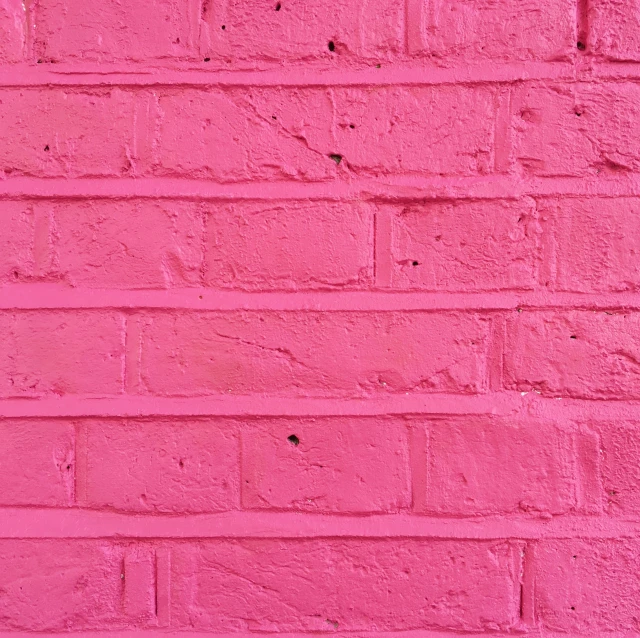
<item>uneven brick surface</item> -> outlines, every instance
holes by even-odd
[[[640,637],[637,578],[640,530],[640,66],[640,4],[634,0],[334,0],[24,0],[0,1],[0,635],[161,636],[285,634],[287,638],[343,633],[365,638],[499,636]]]

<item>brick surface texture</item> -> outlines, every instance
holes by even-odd
[[[640,0],[23,0],[0,1],[0,635],[165,636],[252,635],[450,638],[463,636],[640,637]]]

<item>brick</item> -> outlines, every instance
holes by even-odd
[[[515,202],[497,201],[481,201],[473,202],[461,200],[453,202],[435,202],[424,204],[411,204],[404,207],[393,217],[392,242],[393,287],[455,291],[515,289],[531,289],[536,283],[538,233],[534,203],[529,200]]]
[[[207,236],[205,281],[209,286],[241,288],[254,290],[268,289],[325,288],[339,286],[361,286],[371,282],[373,271],[373,209],[364,204],[321,202],[287,202],[278,203],[232,204],[213,208],[207,220]]]
[[[202,240],[204,229],[204,214],[197,205],[183,202],[164,203],[141,200],[115,202],[98,200],[87,202],[66,201],[52,206],[53,212],[55,264],[58,275],[73,286],[107,288],[160,288],[174,286],[191,286],[199,283],[203,257]]]
[[[390,512],[409,507],[411,502],[410,483],[408,467],[408,447],[406,426],[384,420],[362,419],[292,419],[266,422],[246,429],[243,435],[243,505],[249,508],[336,512]]]
[[[514,152],[518,163],[525,174],[548,176],[580,176],[604,174],[618,175],[640,169],[640,142],[630,132],[640,125],[640,87],[630,83],[609,84],[574,84],[570,89],[563,86],[544,87],[528,85],[515,92],[513,98],[514,120]]]
[[[555,284],[559,290],[585,292],[634,291],[640,289],[640,256],[635,239],[640,231],[640,198],[564,198],[542,203],[540,209],[553,230],[554,237],[556,273]]]
[[[327,180],[345,172],[359,176],[412,173],[470,175],[490,172],[493,164],[495,98],[493,89],[481,87],[469,88],[445,85],[428,87],[324,89],[189,90],[165,92],[158,99],[159,119],[155,147],[153,172],[158,175],[183,175],[214,178],[226,181],[289,179],[312,181]]]
[[[23,202],[3,201],[0,205],[0,222],[2,229],[0,236],[0,282],[5,283],[19,282],[29,278],[34,275],[35,263],[34,247],[35,227],[34,213],[31,206]]]
[[[0,0],[0,62],[7,63],[19,62],[23,60],[25,51],[26,19],[26,12],[23,4],[21,0]]]
[[[426,0],[408,0],[408,40],[410,52],[424,55],[441,65],[487,59],[492,61],[535,60],[551,60],[568,59],[575,50],[575,5],[568,0],[553,0],[542,4],[534,1],[490,3],[485,0],[467,0],[463,2],[448,0],[432,5]]]
[[[608,511],[612,514],[628,517],[635,517],[640,510],[640,431],[637,421],[621,424],[603,424],[601,428],[602,444],[602,479],[605,500]]]
[[[636,398],[640,397],[640,342],[639,331],[640,315],[633,313],[614,313],[602,311],[568,311],[552,313],[522,312],[508,319],[504,371],[506,388],[514,390],[528,391],[534,390],[545,395],[576,397],[594,399],[613,399]]]
[[[122,392],[123,374],[124,330],[123,318],[117,312],[76,310],[72,311],[32,311],[13,313],[0,313],[0,326],[3,336],[0,348],[0,368],[2,379],[0,386],[0,397],[24,397],[51,394],[114,394]]]
[[[576,474],[575,461],[571,437],[554,427],[540,423],[512,423],[496,422],[477,417],[458,422],[433,423],[429,429],[428,457],[425,461],[428,483],[423,505],[424,511],[436,514],[463,516],[501,514],[528,512],[548,515],[566,513],[576,508],[575,491],[579,478]]]
[[[250,179],[283,179],[324,180],[336,175],[337,165],[328,156],[309,146],[302,131],[294,135],[285,130],[272,116],[272,112],[266,117],[259,115],[252,104],[253,91],[237,90],[188,90],[160,94],[158,101],[158,120],[153,171],[159,175],[182,175],[211,178],[227,181],[242,181]],[[307,126],[319,128],[324,122],[313,122],[312,111],[328,111],[330,104],[328,98],[317,92],[310,98],[322,103],[308,104],[305,110],[308,115]]]
[[[632,632],[637,631],[637,621],[639,610],[638,595],[639,591],[637,574],[640,567],[640,547],[636,540],[574,540],[545,542],[536,548],[536,613],[545,628],[564,632],[573,630],[578,635],[605,635],[607,631]]]
[[[0,438],[2,442],[0,449],[0,504],[5,505],[29,505],[62,506],[70,505],[73,497],[75,463],[74,458],[74,425],[61,421],[5,420],[0,422]]]
[[[133,173],[142,139],[134,142],[135,109],[133,96],[117,89],[4,89],[0,91],[0,135],[4,141],[0,154],[0,169],[5,176],[30,175],[38,177],[125,176]]]
[[[136,512],[203,512],[237,509],[239,502],[239,447],[238,436],[231,424],[200,421],[153,420],[120,422],[116,421],[93,422],[87,425],[86,454],[86,505],[95,508],[105,507]]]
[[[172,557],[173,575],[172,615],[177,626],[189,626],[196,630],[293,632],[304,631],[382,631],[444,627],[462,631],[496,630],[513,626],[518,616],[518,611],[512,549],[507,543],[451,541],[327,539],[284,540],[248,540],[201,543],[197,548],[180,546]]]
[[[394,57],[404,49],[403,25],[404,15],[402,3],[395,3],[390,0],[349,1],[338,0],[330,5],[320,0],[289,0],[280,3],[255,0],[232,0],[224,4],[208,2],[204,5],[204,17],[209,43],[206,56],[211,58],[210,64],[225,63],[233,68],[254,67],[270,63],[324,63],[328,66],[345,62],[370,60],[370,64]],[[334,42],[334,51],[329,50],[329,42]]]
[[[57,62],[87,60],[103,62],[137,62],[151,60],[193,58],[198,25],[197,4],[191,0],[153,0],[144,3],[136,2],[121,3],[116,0],[105,0],[97,6],[82,0],[40,0],[37,6],[35,48],[38,56],[47,62]]]
[[[103,541],[50,540],[10,540],[2,539],[0,544],[0,627],[4,630],[51,631],[67,631],[119,626],[124,625],[121,609],[124,584],[123,577],[123,549]]]
[[[150,314],[141,319],[141,379],[148,392],[165,395],[198,395],[214,393],[259,393],[305,395],[366,395],[391,392],[478,392],[484,387],[483,375],[488,326],[484,319],[470,315],[415,313],[324,313],[231,312],[227,313],[183,313],[172,315]]]
[[[640,38],[639,34],[640,22],[640,3],[636,0],[595,0],[589,3],[588,19],[590,28],[588,42],[589,51],[614,61],[640,61]]]

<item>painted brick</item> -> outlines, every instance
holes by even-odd
[[[388,0],[338,0],[330,5],[320,0],[288,0],[284,2],[271,2],[231,0],[225,3],[208,2],[204,4],[204,17],[208,45],[205,56],[211,58],[210,64],[223,63],[234,68],[251,67],[277,62],[321,63],[333,65],[346,61],[370,60],[376,62],[394,57],[404,49],[404,12],[402,3],[395,3]],[[333,42],[334,50],[329,51],[329,42]]]
[[[231,313],[195,313],[164,315],[148,315],[141,319],[141,377],[143,385],[150,393],[166,395],[198,395],[214,393],[261,393],[299,395],[364,395],[393,392],[423,392],[446,391],[468,393],[483,390],[483,374],[488,325],[484,319],[470,315],[415,313],[317,313],[235,312]]]
[[[513,551],[507,543],[403,540],[356,540],[321,539],[304,541],[286,540],[266,540],[213,542],[177,548],[172,562],[174,593],[172,612],[176,625],[211,631],[375,631],[447,627],[457,630],[482,631],[511,627],[516,621],[518,613],[515,593]]]
[[[407,431],[404,425],[383,420],[361,419],[292,419],[275,422],[268,421],[246,429],[243,435],[243,505],[248,508],[338,512],[390,512],[409,507],[411,501],[409,472]]]
[[[565,198],[540,203],[540,212],[546,217],[554,235],[553,244],[555,251],[554,260],[556,271],[555,283],[559,290],[587,292],[638,290],[640,286],[640,255],[635,238],[640,230],[640,200],[636,198]]]
[[[63,421],[5,420],[0,422],[0,438],[2,442],[0,449],[0,504],[5,505],[30,505],[63,506],[71,504],[73,498],[75,465],[74,454],[74,429],[72,424]]]
[[[283,289],[361,286],[371,282],[373,274],[373,210],[369,205],[326,202],[278,202],[280,203],[232,204],[213,208],[207,219],[207,237],[205,282],[212,287],[243,288],[254,290],[278,288]]]
[[[627,517],[635,517],[640,509],[640,465],[638,461],[640,457],[640,431],[636,422],[628,422],[621,424],[602,424],[601,428],[602,444],[602,478],[605,502],[610,513]]]
[[[523,312],[508,319],[505,353],[505,384],[508,389],[527,391],[534,390],[545,395],[606,399],[637,398],[640,394],[638,361],[640,357],[640,341],[638,329],[640,315],[633,313],[616,313],[601,311],[566,311],[553,313]]]
[[[536,283],[538,233],[534,203],[528,200],[517,202],[493,201],[478,201],[434,202],[422,205],[406,205],[393,217],[393,286],[400,288],[413,288],[429,290],[472,290],[531,289]]]
[[[233,424],[196,421],[149,420],[121,422],[117,421],[92,422],[87,425],[86,444],[86,505],[95,508],[107,507],[122,510],[142,512],[200,512],[236,509],[239,501],[239,442]]]
[[[5,284],[26,280],[34,274],[35,262],[34,248],[35,232],[35,221],[32,207],[28,203],[8,201],[0,203],[0,222],[2,229],[0,236],[0,281]]]
[[[166,58],[194,58],[197,53],[194,49],[198,28],[198,4],[192,0],[152,0],[148,2],[119,2],[115,0],[105,0],[97,6],[80,0],[41,0],[37,3],[35,48],[38,56],[46,62],[58,62],[84,60],[107,62],[121,61],[133,62]]]
[[[476,417],[459,422],[443,422],[429,426],[428,459],[424,460],[428,479],[426,494],[418,496],[418,507],[426,512],[444,515],[466,516],[514,513],[528,513],[549,515],[567,513],[576,507],[576,486],[577,480],[572,438],[554,427],[539,423],[526,422],[516,423],[495,422]]]
[[[2,539],[0,543],[0,590],[4,593],[0,598],[0,628],[5,630],[54,631],[84,630],[100,627],[112,627],[125,624],[120,604],[124,589],[123,570],[123,549],[103,541],[35,540],[12,540]]]
[[[5,63],[18,62],[23,60],[25,52],[26,22],[26,13],[24,4],[19,0],[0,0],[0,61]]]
[[[182,202],[150,202],[146,200],[131,200],[116,202],[98,200],[87,202],[66,201],[52,206],[54,258],[58,275],[73,286],[107,288],[159,288],[173,286],[191,286],[199,282],[203,258],[202,243],[204,228],[204,214],[198,205]]]
[[[544,542],[535,549],[536,576],[535,580],[536,602],[536,613],[545,628],[564,632],[572,631],[579,635],[605,635],[608,631],[631,632],[637,630],[638,604],[638,591],[639,547],[636,540],[574,540]],[[625,591],[629,595],[620,595]]]
[[[608,59],[618,61],[640,61],[640,37],[638,33],[640,26],[640,4],[635,0],[595,0],[589,3],[589,36],[588,40],[589,50]]]
[[[4,141],[0,153],[0,169],[5,176],[28,175],[39,177],[124,176],[134,173],[139,145],[142,146],[142,137],[137,142],[134,133],[135,108],[133,96],[118,89],[19,89],[1,89],[0,94],[0,135]]]
[[[503,60],[550,60],[567,59],[575,49],[575,4],[565,0],[550,1],[543,4],[531,1],[521,2],[511,1],[494,3],[483,0],[467,0],[460,2],[449,0],[433,4],[423,0],[408,0],[408,43],[411,52],[424,54],[437,63],[443,65],[486,59],[496,62]]]
[[[493,89],[449,86],[399,88],[337,89],[330,91],[318,89],[192,90],[166,92],[158,97],[158,130],[155,141],[154,174],[215,178],[228,181],[263,179],[328,180],[339,174],[371,175],[414,173],[468,175],[491,172],[493,161],[495,98]]]
[[[71,312],[59,311],[40,311],[9,313],[0,313],[0,329],[3,335],[0,347],[1,397],[23,397],[47,395],[84,394],[116,394],[122,391],[124,343],[124,320],[118,313],[107,311],[76,311]]]
[[[574,176],[609,174],[621,174],[628,171],[637,171],[640,167],[640,144],[632,132],[640,122],[640,87],[631,83],[609,85],[603,84],[578,84],[569,88],[563,85],[545,86],[528,85],[515,92],[513,97],[514,121],[514,149],[517,162],[525,175],[559,176],[563,175]]]

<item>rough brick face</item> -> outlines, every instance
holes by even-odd
[[[7,420],[0,423],[0,436],[3,442],[0,452],[0,473],[2,484],[0,499],[1,505],[30,505],[63,506],[69,505],[73,503],[75,466],[74,451],[74,429],[72,424],[54,420],[45,422],[25,420]]]
[[[371,60],[388,59],[402,51],[404,42],[403,23],[404,14],[402,4],[384,0],[339,0],[330,5],[320,0],[294,0],[280,5],[280,9],[274,10],[277,4],[257,1],[232,0],[224,4],[208,3],[204,5],[203,24],[207,38],[205,52],[212,64],[225,62],[227,67],[239,68],[260,66],[273,62],[332,62],[345,57],[349,60]],[[329,51],[328,42],[334,42],[334,52]]]
[[[636,594],[638,589],[637,579],[638,545],[637,540],[606,540],[586,542],[578,539],[570,541],[559,541],[543,543],[536,549],[536,590],[539,601],[537,611],[543,624],[550,629],[564,632],[571,631],[585,635],[603,634],[608,631],[628,632],[637,630],[638,603]],[[620,596],[621,591],[627,592],[630,596]]]
[[[245,431],[243,442],[243,505],[250,508],[345,512],[387,512],[407,508],[411,503],[407,430],[405,426],[384,420],[378,423],[363,419],[336,420],[307,420],[270,421]]]
[[[550,233],[554,235],[556,286],[561,290],[586,292],[597,291],[614,291],[637,290],[640,283],[640,255],[635,240],[638,230],[640,202],[637,198],[577,199],[564,198],[559,200],[541,203],[540,211],[547,218]]]
[[[184,202],[156,203],[140,200],[124,202],[97,201],[88,203],[65,202],[52,208],[51,216],[53,243],[52,249],[55,275],[72,286],[106,288],[154,288],[190,286],[199,283],[203,258],[202,241],[205,213],[196,205]]]
[[[429,478],[426,493],[418,495],[420,505],[426,511],[437,514],[474,515],[514,512],[540,512],[548,514],[564,513],[575,507],[575,482],[577,478],[571,437],[551,427],[528,423],[517,424],[497,423],[470,420],[459,424],[444,423],[429,427],[428,458],[424,460]]]
[[[637,583],[640,510],[640,0],[53,0],[0,0],[0,634],[75,635],[281,634],[303,638],[327,632],[371,638],[407,632],[430,636],[625,636],[640,632]]]
[[[0,153],[0,168],[6,176],[17,175],[30,175],[39,177],[120,176],[130,174],[134,166],[138,150],[135,143],[134,124],[142,118],[135,118],[134,96],[114,88],[76,91],[56,89],[38,91],[34,89],[3,89],[0,93],[0,134],[5,141]]]
[[[636,398],[640,395],[638,359],[640,345],[637,326],[640,316],[634,313],[597,311],[576,311],[546,314],[535,312],[522,312],[508,319],[505,361],[505,375],[506,387],[519,390],[535,390],[547,395],[592,398]]]
[[[0,397],[31,397],[52,394],[56,395],[75,394],[117,394],[123,390],[124,320],[118,313],[89,311],[77,312],[48,311],[35,312],[23,313],[0,313],[0,322],[3,338],[0,348],[0,369],[2,373]]]
[[[458,202],[434,203],[418,206],[408,206],[400,210],[394,219],[393,234],[393,279],[396,287],[432,290],[468,290],[531,289],[536,281],[536,246],[538,237],[535,208],[532,202],[498,202]]]
[[[38,31],[35,46],[38,55],[49,62],[62,62],[70,60],[97,60],[102,62],[123,61],[129,62],[165,58],[195,58],[195,43],[198,22],[197,5],[193,0],[154,0],[148,3],[122,3],[115,0],[105,0],[98,8],[81,0],[43,0],[37,4]]]
[[[196,512],[234,509],[239,499],[238,436],[232,424],[222,423],[214,424],[203,421],[160,422],[156,420],[148,422],[129,421],[125,423],[109,421],[88,423],[86,427],[86,449],[84,459],[84,495],[79,495],[86,506],[97,508],[106,507],[137,512]]]
[[[172,564],[177,589],[174,616],[178,625],[190,622],[200,630],[229,631],[323,631],[339,629],[346,631],[394,630],[451,627],[457,630],[479,631],[485,629],[507,628],[515,622],[517,613],[513,603],[513,550],[507,544],[404,540],[363,543],[357,540],[295,541],[277,540],[204,543],[194,551],[187,547],[177,551]],[[402,607],[402,614],[394,613],[398,605]]]
[[[479,317],[454,315],[375,313],[246,313],[197,313],[170,315],[150,315],[141,317],[141,380],[148,393],[166,395],[187,395],[269,393],[279,395],[364,395],[407,391],[468,393],[480,391],[483,385],[482,364],[488,333],[488,324]],[[456,332],[443,340],[445,329],[453,326]],[[336,366],[337,357],[346,353],[340,365]],[[427,351],[430,356],[421,358],[418,353]]]
[[[374,208],[361,204],[338,204],[331,202],[284,202],[280,204],[250,204],[213,207],[207,218],[207,231],[205,283],[215,288],[260,290],[271,289],[362,287],[372,283],[373,269],[373,250]],[[310,246],[308,239],[311,235],[315,240]]]

